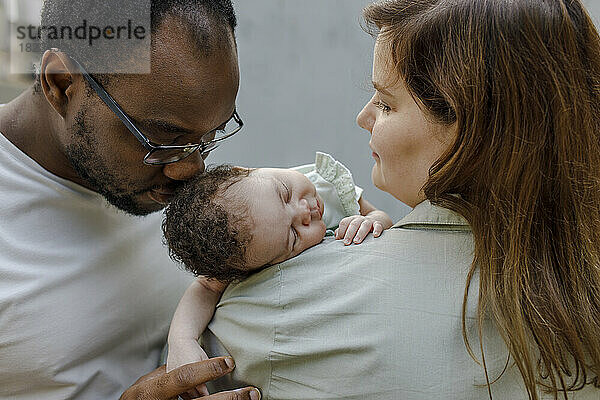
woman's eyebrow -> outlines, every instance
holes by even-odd
[[[372,84],[375,89],[381,93],[388,96],[392,96],[392,94],[382,85],[374,81],[372,81]]]

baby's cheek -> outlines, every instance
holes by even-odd
[[[325,224],[320,221],[322,226],[318,226],[316,222],[311,225],[310,229],[305,230],[302,236],[302,240],[300,242],[296,247],[295,255],[300,254],[306,250],[318,244],[323,240],[326,230]]]
[[[315,237],[313,246],[319,243],[323,240],[324,237],[326,232],[326,228],[325,223],[321,220],[317,222],[317,225],[315,231]]]
[[[326,227],[323,221],[314,221],[311,225],[309,230],[305,231],[304,238],[302,245],[299,249],[300,253],[301,252],[320,243],[323,239],[325,235],[326,231]]]

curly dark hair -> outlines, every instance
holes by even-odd
[[[180,188],[166,210],[162,226],[165,244],[169,247],[170,257],[175,261],[184,265],[185,269],[197,276],[200,275],[226,283],[242,280],[250,274],[245,268],[245,253],[247,245],[251,240],[251,221],[248,217],[248,209],[242,204],[236,207],[236,213],[229,212],[223,205],[223,195],[232,185],[247,177],[250,170],[226,165],[211,168],[189,181]]]

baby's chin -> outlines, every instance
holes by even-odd
[[[304,246],[306,247],[301,248],[300,254],[306,250],[319,244],[323,241],[324,237],[325,237],[326,229],[325,223],[321,220],[319,220],[318,229],[315,233],[315,238],[313,241],[309,242]]]

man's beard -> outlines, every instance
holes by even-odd
[[[133,189],[125,189],[135,187],[134,182],[127,182],[126,178],[118,178],[106,164],[105,160],[97,153],[98,145],[93,132],[86,121],[86,108],[82,107],[75,118],[75,123],[71,128],[72,142],[65,147],[66,156],[77,173],[92,189],[101,195],[111,204],[121,210],[132,215],[143,216],[157,211],[162,208],[157,202],[156,208],[143,207],[136,198],[140,194],[147,192],[153,188]]]

